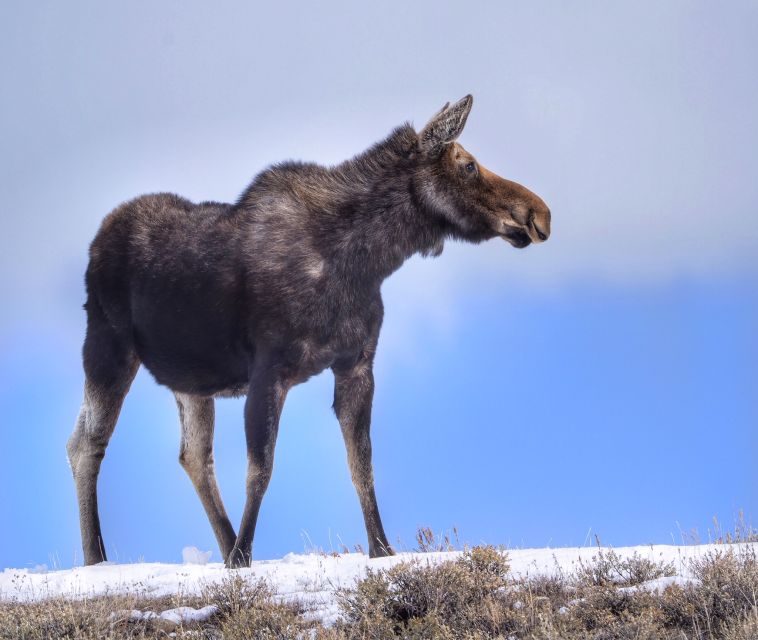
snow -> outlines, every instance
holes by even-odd
[[[207,620],[217,613],[219,609],[216,605],[209,605],[198,609],[184,606],[163,611],[160,614],[153,611],[127,610],[116,611],[110,614],[110,621],[117,621],[126,620],[137,621],[146,621],[158,619],[168,623],[169,627],[195,622],[202,622]]]
[[[674,585],[685,586],[696,581],[693,577],[685,575],[677,575],[673,576],[666,576],[658,578],[636,585],[625,587],[618,587],[617,591],[621,592],[634,593],[639,591],[660,592],[664,591],[669,586]]]
[[[201,622],[207,620],[218,611],[217,605],[209,605],[198,609],[185,606],[167,610],[160,614],[161,618],[177,625],[181,623],[196,622]]]
[[[182,554],[184,564],[193,564],[204,565],[208,563],[212,555],[212,551],[202,552],[196,547],[191,546],[187,547],[183,547]]]
[[[367,569],[378,570],[388,568],[400,562],[412,560],[424,563],[437,563],[459,557],[462,552],[402,553],[390,558],[370,559],[362,554],[352,553],[340,555],[289,553],[281,559],[254,561],[249,569],[227,570],[222,563],[208,563],[209,555],[194,548],[185,548],[183,555],[185,564],[150,563],[118,564],[112,563],[47,572],[40,567],[29,569],[5,569],[0,575],[0,600],[30,601],[59,596],[79,598],[106,594],[137,594],[147,596],[165,596],[179,593],[189,595],[199,594],[205,585],[221,582],[234,573],[248,580],[266,579],[281,600],[297,600],[305,604],[309,617],[332,623],[339,617],[339,609],[335,593],[338,589],[351,587],[366,574]],[[507,551],[513,577],[542,575],[571,574],[582,563],[589,563],[599,550],[595,547],[577,548],[512,549]],[[657,579],[629,589],[661,590],[670,584],[685,584],[692,579],[688,561],[714,551],[724,551],[728,545],[708,545],[686,546],[652,545],[612,549],[621,559],[637,555],[654,561],[673,562],[677,572],[676,576]],[[212,606],[196,610],[187,607],[182,607],[159,614],[135,612],[140,615],[158,615],[169,621],[204,619],[213,614]],[[128,616],[136,613],[127,611],[120,614]],[[736,551],[741,545],[731,545]]]

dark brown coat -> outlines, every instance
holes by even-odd
[[[412,254],[439,255],[447,238],[478,242],[499,236],[518,248],[548,239],[551,213],[540,198],[523,187],[490,173],[456,142],[473,103],[469,95],[451,107],[446,106],[418,133],[406,124],[364,153],[334,168],[291,162],[274,166],[259,174],[234,205],[211,202],[195,204],[173,194],[145,195],[118,207],[106,218],[92,245],[86,278],[88,327],[83,352],[86,377],[84,403],[68,449],[78,493],[85,560],[88,565],[106,559],[97,512],[96,482],[100,464],[122,402],[140,363],[176,394],[182,425],[181,463],[187,469],[208,514],[224,558],[230,566],[249,565],[258,510],[270,478],[280,412],[289,388],[330,367],[335,374],[335,410],[344,434],[352,477],[361,503],[372,557],[390,553],[374,494],[369,429],[373,386],[372,365],[383,314],[380,286]],[[246,394],[245,423],[248,451],[247,500],[238,534],[231,525],[216,486],[212,455],[213,397]]]

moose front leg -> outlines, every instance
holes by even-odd
[[[192,482],[207,514],[224,560],[229,556],[236,540],[236,535],[227,515],[218,487],[215,475],[213,455],[213,440],[215,416],[214,398],[199,397],[186,394],[174,393],[180,414],[181,432],[181,444],[179,460]]]
[[[374,383],[371,358],[363,357],[349,369],[334,368],[335,381],[334,409],[340,423],[347,451],[348,461],[352,479],[357,492],[362,510],[369,543],[369,557],[375,558],[394,554],[387,540],[380,517],[375,492],[371,456],[370,425]]]
[[[226,560],[226,566],[232,568],[249,566],[252,558],[252,546],[256,524],[261,503],[271,477],[279,420],[288,387],[276,369],[260,366],[255,369],[252,374],[245,407],[245,427],[248,461],[248,467],[246,483],[246,499],[242,519],[236,541],[232,550]]]

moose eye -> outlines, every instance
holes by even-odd
[[[475,166],[475,165],[472,161],[465,166],[466,171],[470,173],[474,172],[476,167]]]

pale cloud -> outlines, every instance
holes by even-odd
[[[283,8],[238,8],[235,21],[223,12],[150,7],[153,19],[146,22],[101,6],[94,13],[69,9],[55,17],[28,7],[4,22],[3,59],[13,61],[5,84],[16,98],[1,105],[4,140],[0,261],[2,294],[20,304],[6,306],[3,313],[13,317],[15,308],[57,312],[81,278],[88,244],[104,214],[121,201],[145,191],[172,190],[194,199],[234,200],[252,176],[270,162],[293,157],[331,164],[360,151],[407,118],[420,125],[444,102],[472,91],[476,102],[461,142],[493,170],[527,185],[545,198],[553,212],[553,235],[546,245],[517,251],[498,240],[475,247],[450,245],[437,262],[414,261],[387,284],[388,295],[399,296],[408,319],[432,306],[440,330],[454,322],[454,299],[475,287],[517,287],[549,292],[580,280],[613,285],[654,285],[678,279],[754,275],[758,269],[758,182],[756,178],[758,79],[752,68],[758,47],[746,25],[755,11],[749,3],[724,10],[709,6],[571,7],[556,3],[550,12],[496,3],[459,12],[444,3],[397,4],[393,10],[335,5],[303,8],[303,19],[275,37],[263,25],[284,21]]]

